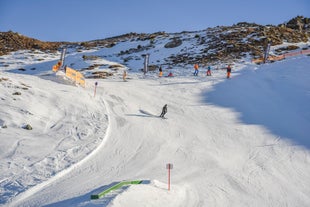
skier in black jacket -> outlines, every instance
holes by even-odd
[[[165,118],[164,117],[167,112],[167,105],[166,103],[163,107],[162,112],[160,116],[161,118]]]

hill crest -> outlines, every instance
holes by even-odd
[[[89,49],[97,47],[104,48],[112,48],[119,42],[139,40],[138,41],[150,40],[150,48],[155,42],[156,38],[166,38],[170,41],[163,46],[166,48],[172,48],[180,46],[185,41],[192,38],[195,45],[192,46],[201,48],[200,50],[196,50],[194,54],[189,55],[187,50],[174,55],[167,59],[170,64],[177,64],[181,62],[189,64],[198,61],[202,63],[240,59],[249,54],[252,58],[256,58],[262,56],[267,42],[271,42],[273,46],[285,43],[289,43],[308,42],[310,35],[310,19],[302,16],[298,16],[284,23],[276,26],[272,25],[259,25],[254,23],[240,22],[231,26],[219,26],[199,31],[185,31],[178,33],[171,33],[159,32],[150,34],[144,33],[130,33],[104,39],[93,40],[84,42],[46,42],[31,38],[12,31],[4,32],[0,32],[0,56],[14,51],[23,50],[37,50],[53,52],[57,51],[60,47],[75,47],[78,49]],[[136,48],[131,48],[120,53],[120,55],[126,55],[137,52],[147,51],[148,47],[139,46]]]

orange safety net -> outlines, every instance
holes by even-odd
[[[83,75],[79,72],[71,68],[67,67],[66,68],[66,73],[65,73],[67,77],[79,84],[84,87],[85,87],[85,79]]]

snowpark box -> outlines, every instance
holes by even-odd
[[[118,182],[114,182],[109,185],[105,186],[99,190],[98,191],[97,193],[91,195],[91,199],[99,199],[107,194],[112,191],[114,191],[123,187],[124,186],[135,184],[140,184],[144,181],[140,180],[135,180],[137,181],[128,181]]]

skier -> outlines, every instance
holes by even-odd
[[[198,76],[199,69],[198,71],[198,69],[199,67],[197,63],[194,65],[195,72],[194,70],[194,76]]]
[[[166,103],[163,107],[162,112],[160,116],[162,118],[166,118],[164,117],[167,112],[167,105]]]
[[[123,76],[123,81],[126,82],[127,74],[127,73],[124,69]]]
[[[229,64],[227,68],[227,79],[231,78],[230,77],[231,71],[231,65]]]
[[[211,76],[211,68],[212,67],[208,66],[206,75],[209,76]]]
[[[159,77],[162,77],[163,73],[162,71],[162,67],[160,65],[159,72]]]
[[[173,77],[173,75],[171,71],[167,76],[168,77]]]

